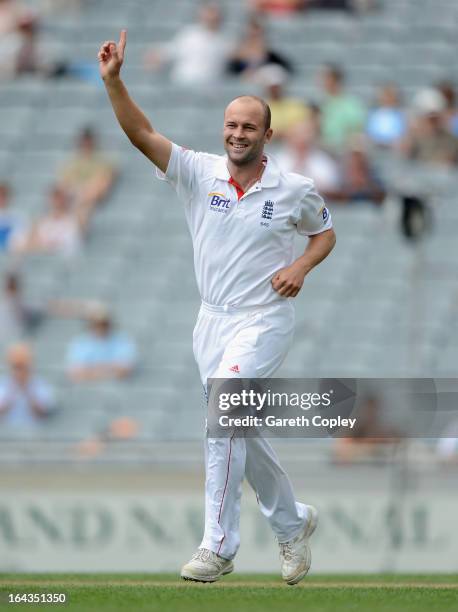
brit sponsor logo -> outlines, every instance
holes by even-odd
[[[324,222],[326,222],[328,218],[329,214],[329,213],[326,207],[325,206],[322,210],[322,217]]]
[[[212,192],[207,195],[210,199],[209,209],[214,211],[221,212],[226,214],[230,209],[231,202],[230,198],[227,198],[225,194],[220,193],[216,192]]]

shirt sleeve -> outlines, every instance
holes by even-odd
[[[68,349],[67,354],[66,362],[67,368],[71,369],[73,368],[87,366],[91,362],[88,358],[87,344],[81,340],[75,339],[77,340],[72,341]]]
[[[137,359],[136,348],[135,343],[128,338],[120,338],[117,343],[114,351],[113,358],[113,362],[120,366],[130,368],[134,367]]]
[[[331,214],[327,208],[323,199],[316,191],[313,183],[307,191],[306,195],[302,199],[299,206],[296,225],[298,234],[309,236],[321,233],[332,228]]]
[[[157,178],[167,181],[175,190],[180,199],[184,200],[188,200],[192,193],[196,180],[198,161],[200,154],[193,151],[172,143],[172,149],[170,159],[165,174],[158,169],[156,169]]]

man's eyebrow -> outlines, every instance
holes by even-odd
[[[257,128],[258,127],[256,124],[249,122],[245,122],[241,124],[245,127],[253,127]],[[238,122],[232,119],[228,119],[224,121],[227,124],[232,123],[236,123]]]

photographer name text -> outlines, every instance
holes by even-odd
[[[286,428],[290,427],[305,428],[325,428],[329,430],[344,428],[353,429],[357,420],[356,418],[328,417],[324,417],[320,415],[316,415],[311,418],[302,415],[292,418],[282,418],[271,415],[264,417],[248,415],[243,417],[232,417],[228,415],[221,415],[218,420],[220,427],[228,428],[237,427],[254,427],[258,428],[265,427],[281,427]]]

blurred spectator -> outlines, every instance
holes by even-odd
[[[307,9],[324,10],[341,10],[363,12],[371,10],[377,7],[377,0],[249,0],[249,7],[253,10],[274,15],[286,15]]]
[[[68,70],[68,64],[64,61],[54,61],[45,50],[40,37],[40,25],[36,17],[29,15],[22,18],[18,24],[17,29],[20,39],[20,44],[16,58],[16,64],[15,69],[17,75],[28,74],[37,74],[46,77],[59,77],[65,75]]]
[[[21,279],[18,273],[10,272],[4,276],[2,290],[0,297],[0,345],[4,346],[23,337],[32,335],[47,317],[72,318],[84,318],[94,303],[87,300],[49,299],[43,304],[33,304],[25,298],[23,293]]]
[[[72,210],[69,197],[66,191],[60,187],[55,187],[50,191],[49,210],[42,218],[37,220],[29,230],[18,235],[12,242],[12,247],[15,252],[24,254],[31,253],[54,253],[66,256],[72,256],[79,251],[88,221],[88,211],[82,207]]]
[[[353,0],[310,0],[309,8],[324,10],[344,10],[351,11],[353,8]]]
[[[0,79],[10,79],[15,77],[17,73],[17,60],[22,44],[22,39],[18,25],[15,23],[13,28],[0,36]]]
[[[24,13],[24,8],[22,4],[16,0],[0,0],[0,34],[2,37],[6,34],[15,30],[17,24]]]
[[[100,305],[94,307],[88,317],[88,323],[89,327],[87,333],[75,339],[69,347],[67,358],[67,369],[69,377],[75,382],[94,381],[112,379],[122,379],[131,375],[136,362],[136,349],[132,340],[125,335],[115,330],[111,314],[105,306]]]
[[[285,87],[288,76],[287,72],[280,66],[276,65],[268,65],[258,70],[257,79],[261,85],[265,86],[265,97],[271,109],[271,124],[273,131],[273,140],[279,140],[284,138],[289,129],[298,124],[306,120],[310,117],[310,112],[304,102],[296,98],[285,96]]]
[[[19,18],[14,30],[5,35],[0,41],[0,77],[11,78],[25,74],[36,74],[45,77],[56,77],[65,74],[68,68],[66,63],[57,63],[48,57],[43,47],[39,33],[39,25],[36,16],[29,13]]]
[[[322,117],[322,136],[324,144],[328,147],[335,150],[341,150],[346,144],[351,135],[363,131],[366,114],[364,106],[359,99],[346,93],[344,87],[345,80],[343,71],[337,65],[329,64],[324,67],[321,76],[321,81],[326,97],[321,107]]]
[[[171,78],[175,83],[188,86],[211,85],[221,80],[224,74],[230,49],[230,45],[222,30],[223,17],[219,5],[215,3],[205,3],[200,7],[198,23],[185,26],[169,43],[148,52],[145,58],[146,69],[156,70],[167,63],[171,64]]]
[[[228,64],[228,71],[232,74],[237,74],[249,79],[260,67],[270,64],[279,65],[287,71],[292,73],[292,67],[290,62],[279,54],[270,48],[267,41],[265,29],[260,19],[254,15],[248,20],[247,29],[242,38],[237,45]]]
[[[366,131],[370,139],[377,145],[389,147],[398,144],[405,135],[407,128],[407,121],[405,113],[401,107],[400,94],[396,85],[392,84],[386,84],[379,89],[377,96],[377,105],[369,113],[366,127]]]
[[[15,234],[21,231],[24,225],[24,221],[21,216],[15,213],[10,210],[11,191],[10,186],[6,182],[0,183],[0,251],[5,251],[9,249],[10,242]]]
[[[75,206],[84,209],[88,215],[92,214],[97,204],[106,198],[114,183],[117,173],[114,163],[99,151],[97,138],[92,128],[87,127],[79,134],[76,153],[65,163],[60,173],[58,183],[75,199]]]
[[[344,10],[350,12],[364,12],[372,10],[377,7],[377,0],[309,0],[308,8],[323,10]]]
[[[333,200],[347,202],[369,201],[380,205],[384,200],[386,196],[386,192],[382,182],[371,165],[369,159],[365,144],[362,138],[356,136],[349,146],[348,150],[344,155],[342,164],[341,181],[341,185],[339,191],[331,195]]]
[[[447,166],[456,164],[458,160],[458,138],[449,132],[446,126],[446,102],[442,94],[435,89],[426,89],[419,92],[414,100],[414,110],[415,116],[403,146],[403,150],[409,158],[417,161]]]
[[[44,313],[41,308],[36,308],[24,301],[21,290],[20,278],[15,273],[8,273],[4,278],[2,290],[2,294],[0,297],[0,343],[2,347],[8,343],[15,341],[35,330],[43,319]]]
[[[99,455],[106,450],[110,442],[117,441],[129,441],[136,438],[140,432],[141,424],[137,421],[129,417],[122,416],[113,420],[108,423],[106,429],[99,434],[83,440],[77,445],[76,449],[78,456],[82,459],[87,459],[95,457]]]
[[[453,83],[449,81],[442,81],[435,87],[444,97],[446,104],[446,108],[444,112],[445,118],[445,123],[447,128],[453,135],[458,137],[458,109],[456,99],[456,92]]]
[[[27,428],[48,417],[56,408],[55,394],[51,386],[33,373],[33,358],[31,350],[27,344],[15,344],[10,347],[7,354],[8,365],[10,373],[0,381],[0,424],[9,426]]]
[[[309,4],[311,0],[249,0],[249,6],[252,11],[275,15],[287,15],[305,9]]]
[[[20,43],[15,60],[16,63],[15,70],[16,75],[38,73],[46,74],[48,70],[41,52],[39,48],[38,31],[38,24],[35,17],[30,15],[19,20],[17,27],[17,32],[19,36]]]
[[[298,173],[313,179],[318,190],[324,198],[339,190],[340,180],[338,163],[327,153],[319,148],[316,127],[310,122],[304,122],[289,129],[287,134],[284,148],[278,152],[276,157],[279,164],[285,171]]]
[[[379,398],[375,396],[369,396],[363,400],[352,414],[356,419],[356,425],[350,437],[336,438],[333,453],[333,458],[339,464],[378,459],[385,459],[392,453],[392,444],[397,444],[401,441],[399,429],[389,423],[385,423],[383,417],[383,406]]]

